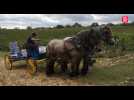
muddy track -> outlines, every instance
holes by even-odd
[[[96,67],[97,66],[98,67],[102,67],[100,68],[105,67],[111,67],[115,65],[122,64],[124,64],[128,62],[129,61],[134,60],[134,54],[125,54],[127,55],[117,57],[109,58],[101,58],[97,59]]]
[[[44,69],[40,69],[35,76],[31,76],[27,71],[26,69],[26,65],[20,65],[16,67],[12,70],[7,70],[4,66],[4,61],[1,57],[0,60],[0,85],[3,86],[3,85],[6,86],[8,85],[13,86],[79,86],[83,85],[88,86],[93,84],[86,83],[82,83],[79,79],[80,79],[79,77],[73,78],[71,78],[65,74],[56,74],[50,77],[47,77],[45,74],[45,73]],[[129,61],[134,60],[134,54],[127,54],[127,55],[119,57],[111,58],[101,58],[97,59],[97,63],[94,65],[97,67],[102,67],[100,68],[107,67],[111,67],[115,65],[123,63],[127,63]]]
[[[79,83],[81,82],[77,79],[79,78],[72,79],[64,75],[54,75],[50,77],[48,77],[46,76],[44,71],[40,72],[39,72],[34,76],[29,75],[29,74],[26,69],[25,65],[21,66],[18,66],[18,68],[14,68],[13,70],[7,70],[4,66],[4,61],[1,57],[0,60],[0,85],[3,86],[3,85],[6,86],[10,85],[11,86],[72,86],[87,85],[85,84]]]

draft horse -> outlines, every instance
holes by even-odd
[[[58,63],[60,63],[62,71],[65,72],[67,69],[67,64],[70,63],[71,65],[71,75],[74,76],[79,74],[79,65],[82,59],[83,59],[83,66],[81,70],[81,74],[84,75],[86,75],[91,67],[92,65],[92,61],[91,59],[95,52],[96,52],[96,48],[102,41],[107,43],[111,45],[114,44],[111,28],[108,26],[97,26],[95,27],[91,27],[90,29],[78,32],[75,36],[71,37],[69,37],[62,39],[54,39],[49,42],[47,46],[47,55],[48,59],[46,69],[46,74],[49,75],[53,73],[54,73],[54,64],[57,60]]]

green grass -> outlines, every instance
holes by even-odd
[[[130,60],[129,62],[125,63],[122,64],[122,63],[115,65],[111,67],[98,68],[97,66],[94,66],[92,72],[88,75],[85,77],[81,77],[80,80],[82,83],[87,83],[95,85],[117,85],[121,84],[119,85],[125,85],[120,83],[123,82],[125,82],[128,78],[131,79],[133,79],[134,77],[134,72],[133,74],[134,68],[134,60]],[[133,84],[134,86],[134,83]]]
[[[132,51],[134,50],[134,45],[133,47],[134,43],[134,26],[113,26],[112,29],[113,33],[115,36],[119,36],[120,39],[124,39],[125,45],[127,49],[127,50]]]
[[[39,33],[39,37],[42,41],[41,40],[42,44],[46,45],[51,39],[56,38],[63,38],[65,37],[74,35],[81,30],[85,29],[83,28],[69,28],[57,29],[53,28],[55,29],[44,29],[40,30],[38,29],[26,30],[22,30],[14,29],[6,30],[4,29],[0,30],[0,47],[2,47],[2,49],[7,50],[8,50],[8,46],[9,42],[13,41],[17,41],[21,44],[23,44],[30,33],[35,32]],[[117,36],[122,39],[123,37],[125,40],[125,44],[127,48],[127,50],[132,51],[134,50],[134,26],[113,26],[112,29],[114,35]]]
[[[0,31],[0,48],[1,46],[3,50],[8,50],[8,46],[9,42],[13,41],[17,41],[21,44],[23,44],[30,33],[35,32],[39,33],[39,37],[42,41],[41,40],[42,44],[46,45],[51,39],[58,38],[63,38],[65,37],[74,35],[81,30],[85,29],[83,28],[69,28],[57,29],[53,28],[55,29],[46,29],[38,30],[40,29],[24,30],[12,29],[8,30],[2,29]],[[132,51],[134,50],[134,26],[113,26],[112,29],[114,36],[119,36],[120,39],[125,39],[124,42],[125,40],[125,45],[127,48],[127,50]]]
[[[17,30],[13,29],[7,30],[0,30],[0,46],[3,48],[1,49],[8,50],[8,46],[9,42],[13,41],[17,41],[21,44],[23,44],[26,40],[30,33],[31,34],[32,32],[36,32],[39,33],[39,37],[42,41],[41,40],[42,44],[46,45],[51,39],[58,38],[63,38],[67,36],[71,36],[83,29],[84,28],[64,28],[62,29],[50,29],[36,30],[38,29],[34,30],[36,29],[30,30]]]

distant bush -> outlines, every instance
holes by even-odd
[[[97,23],[93,23],[89,26],[94,27],[99,26],[99,24]]]
[[[134,25],[134,21],[130,23],[127,24],[130,25]]]
[[[73,26],[69,25],[64,26],[67,28],[71,28]]]
[[[31,30],[32,28],[33,27],[29,26],[28,25],[27,30]]]
[[[62,25],[57,25],[55,28],[61,29],[59,28],[64,28],[64,26]]]
[[[106,25],[110,26],[114,26],[114,24],[113,23],[109,23]]]
[[[71,26],[76,28],[77,27],[82,27],[82,25],[78,23],[75,23]]]

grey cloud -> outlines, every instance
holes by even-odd
[[[23,26],[27,27],[25,26],[40,27],[47,27],[54,26],[58,24],[66,25],[67,24],[72,24],[76,22],[77,22],[83,25],[89,25],[93,22],[103,23],[116,22],[121,23],[121,17],[125,15],[127,15],[129,18],[129,22],[134,21],[134,14],[22,14],[18,15],[14,14],[0,14],[0,26]]]
[[[134,14],[103,14],[101,15],[97,15],[99,16],[103,16],[101,20],[98,20],[103,23],[116,22],[120,22],[121,24],[122,16],[128,16],[129,18],[129,22],[130,22],[134,21]],[[104,18],[103,19],[103,17],[104,17]]]

